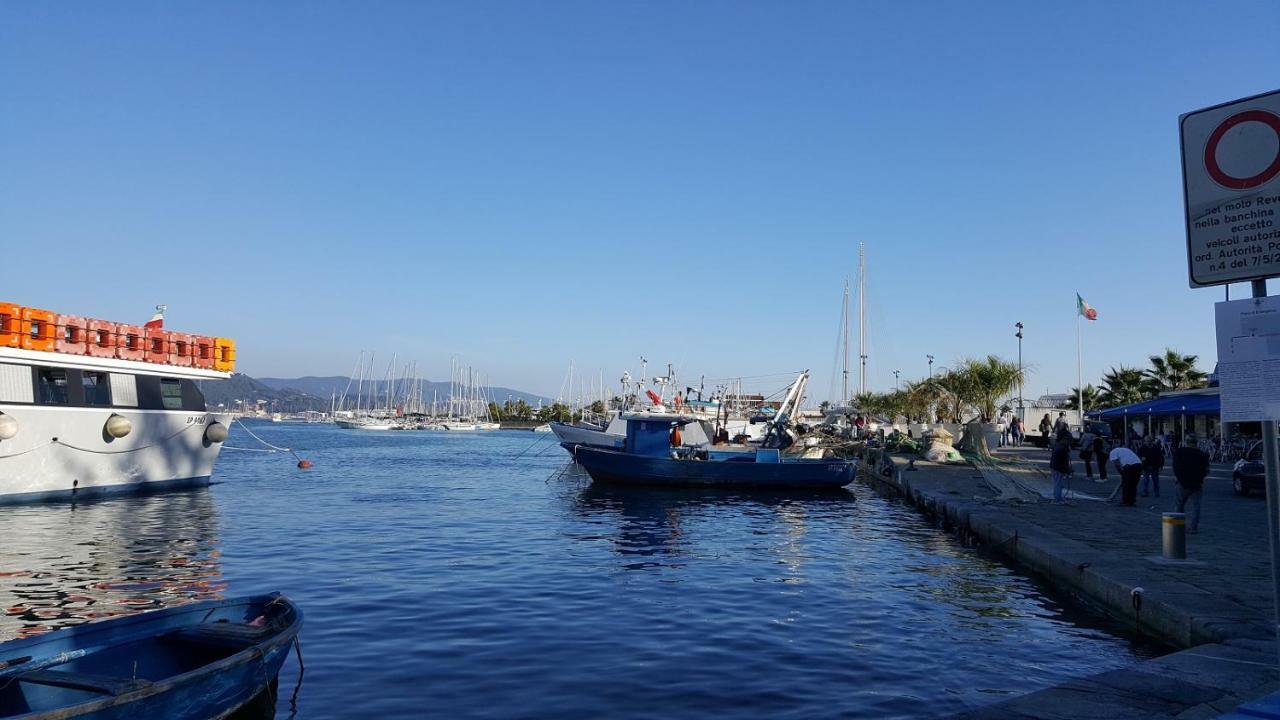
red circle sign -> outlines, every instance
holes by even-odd
[[[1218,145],[1228,130],[1242,123],[1249,122],[1260,122],[1268,126],[1280,137],[1280,117],[1268,111],[1255,109],[1241,112],[1228,118],[1219,125],[1210,136],[1205,147],[1204,162],[1207,173],[1218,184],[1229,189],[1244,190],[1255,188],[1273,179],[1280,171],[1280,151],[1268,166],[1256,175],[1245,178],[1239,178],[1228,174],[1219,166],[1216,156]]]

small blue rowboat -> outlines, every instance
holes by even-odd
[[[778,449],[758,448],[736,453],[718,453],[711,449],[670,448],[669,435],[672,428],[683,423],[683,419],[648,420],[628,422],[626,442],[622,450],[585,446],[575,447],[570,451],[595,482],[633,485],[743,487],[783,489],[833,489],[846,486],[854,479],[857,465],[854,461],[784,458]]]
[[[37,637],[0,644],[0,718],[59,720],[66,718],[118,719],[159,718],[174,720],[224,718],[275,687],[278,674],[302,625],[301,609],[279,593],[243,598],[199,603],[75,626]]]

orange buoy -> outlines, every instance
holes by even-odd
[[[299,469],[308,469],[312,467],[312,463],[310,460],[302,459],[296,464]]]

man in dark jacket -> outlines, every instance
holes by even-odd
[[[1105,441],[1100,435],[1095,435],[1092,442],[1093,456],[1098,465],[1100,482],[1108,480],[1107,463],[1107,459],[1108,452]]]
[[[1208,455],[1199,449],[1194,434],[1187,434],[1181,446],[1173,451],[1172,466],[1178,487],[1177,511],[1187,513],[1186,522],[1187,533],[1197,533],[1201,506],[1202,493],[1204,480],[1209,472],[1210,462]]]
[[[1162,446],[1151,438],[1147,438],[1140,453],[1143,463],[1143,477],[1141,485],[1141,496],[1147,497],[1149,489],[1156,499],[1160,497],[1159,476],[1165,463],[1165,458]]]

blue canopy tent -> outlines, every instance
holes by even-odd
[[[1156,417],[1182,417],[1182,428],[1186,428],[1185,415],[1207,415],[1220,416],[1220,395],[1216,394],[1190,394],[1162,397],[1118,407],[1087,413],[1088,418],[1103,420],[1124,420],[1125,444],[1129,439],[1129,418],[1146,416],[1150,428],[1150,419]]]
[[[1087,417],[1099,419],[1115,419],[1127,416],[1142,416],[1216,415],[1220,414],[1220,399],[1218,395],[1193,394],[1168,397],[1162,397],[1137,403],[1087,413]]]

